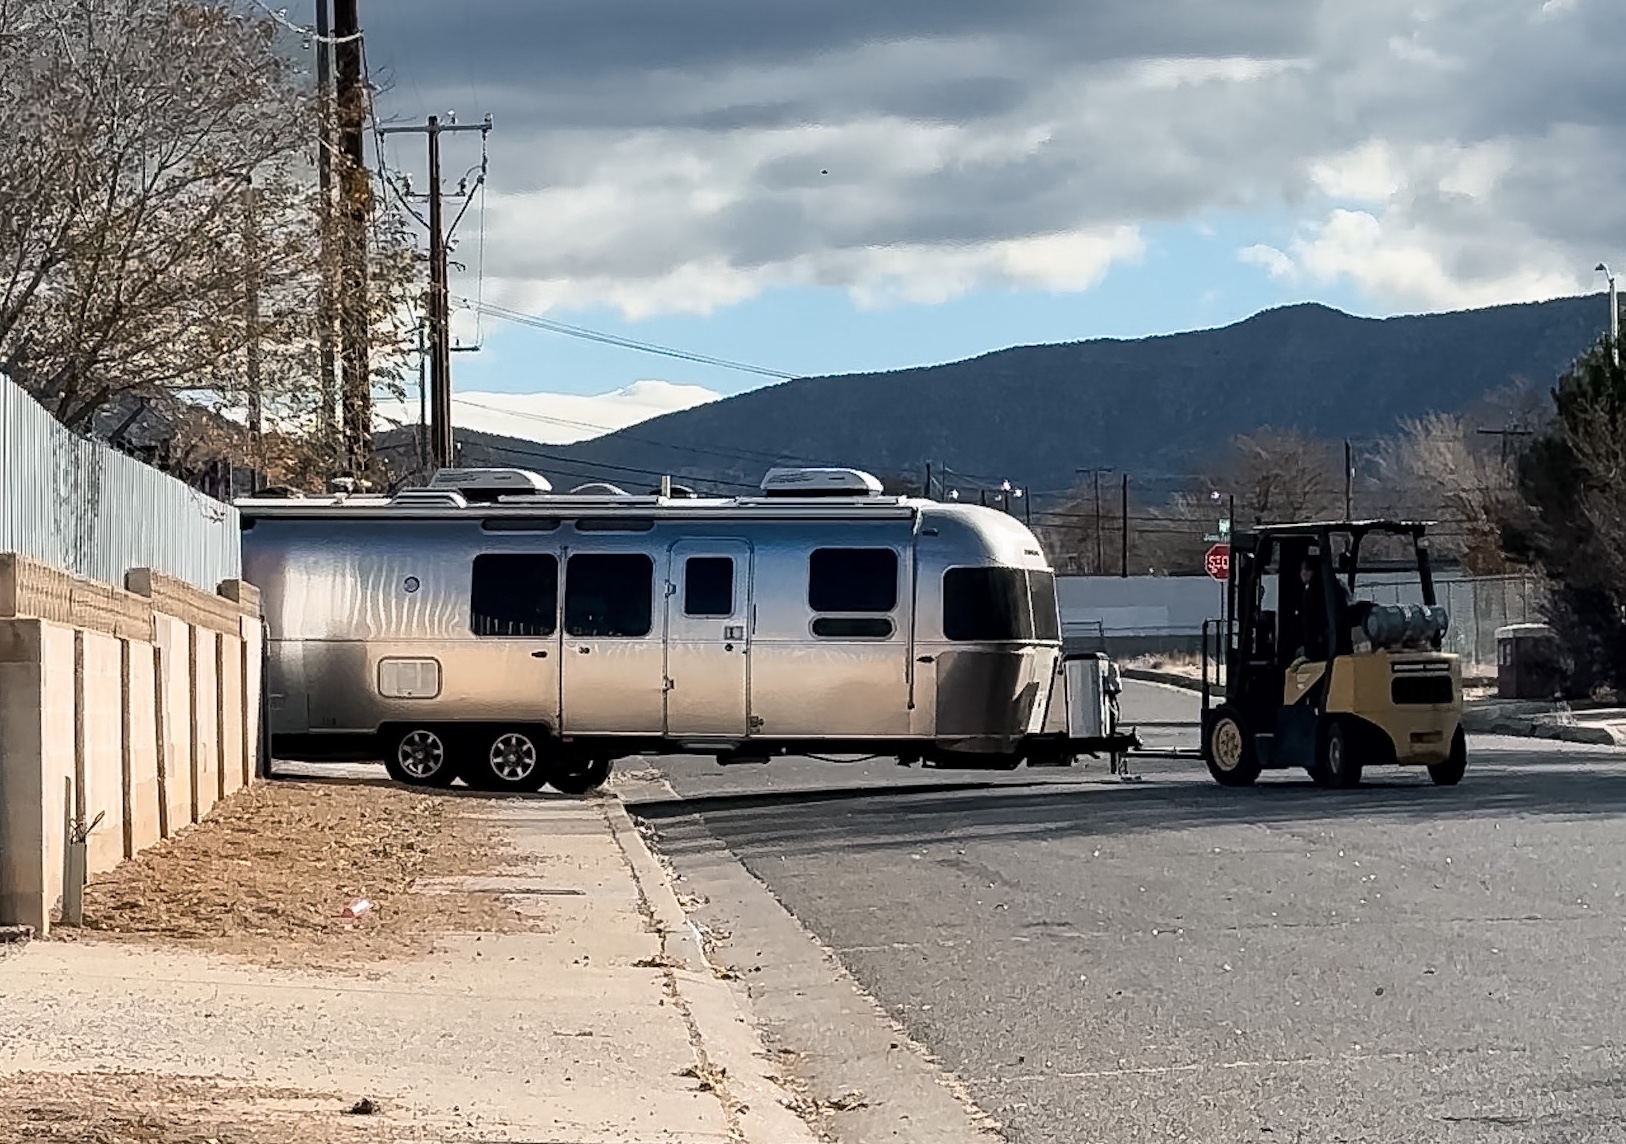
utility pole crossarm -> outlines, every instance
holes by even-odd
[[[424,124],[380,128],[377,135],[404,134],[424,134],[427,140],[429,173],[429,266],[430,276],[428,310],[430,396],[429,405],[431,462],[437,469],[455,464],[455,436],[452,422],[447,237],[445,232],[440,143],[441,134],[478,131],[484,136],[492,129],[492,121],[488,115],[480,124],[443,123],[438,116],[431,115]]]

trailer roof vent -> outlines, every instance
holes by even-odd
[[[467,507],[468,502],[463,495],[454,490],[441,490],[418,488],[401,490],[389,503],[394,507],[417,508],[460,508]]]
[[[871,474],[851,468],[774,468],[767,473],[760,485],[761,490],[767,497],[867,497],[880,495],[883,491],[882,483]]]
[[[570,495],[587,496],[604,496],[623,497],[632,495],[622,488],[606,482],[590,482],[578,486],[570,490]]]
[[[544,477],[532,471],[515,468],[449,468],[437,470],[427,487],[432,490],[456,491],[469,503],[495,503],[501,496],[532,496],[550,493],[553,487]]]

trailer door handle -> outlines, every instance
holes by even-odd
[[[548,650],[538,650],[531,653],[532,657],[540,659],[547,658],[548,654]]]
[[[591,648],[587,646],[583,646],[578,648],[579,653],[585,655],[591,653]]]
[[[934,662],[934,657],[929,655],[918,657],[917,662],[923,664],[930,664]]]

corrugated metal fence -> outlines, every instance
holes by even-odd
[[[16,552],[87,578],[122,586],[127,569],[145,567],[159,570],[212,593],[220,582],[241,575],[241,542],[237,511],[130,457],[66,430],[21,388],[0,375],[0,552]]]
[[[1058,577],[1058,595],[1066,641],[1076,650],[1106,649],[1122,656],[1150,651],[1197,651],[1203,619],[1220,617],[1223,604],[1223,588],[1206,577]],[[1470,668],[1493,668],[1497,661],[1495,630],[1505,625],[1539,620],[1547,592],[1542,579],[1527,575],[1468,577],[1455,571],[1435,574],[1437,600],[1451,616],[1445,649],[1459,655]],[[1416,576],[1379,574],[1358,577],[1358,596],[1384,604],[1422,602]],[[1274,591],[1267,591],[1266,607],[1275,607]]]

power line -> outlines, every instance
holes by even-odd
[[[465,398],[453,397],[454,403],[495,413],[569,427],[591,430],[604,434],[615,434],[623,441],[649,445],[682,453],[713,456],[727,460],[777,464],[788,462],[815,463],[807,459],[788,454],[667,443],[653,438],[636,436],[618,428],[523,411],[503,409]]]
[[[457,298],[459,304],[514,323],[599,343],[675,359],[782,380],[795,380],[803,375],[691,352],[590,329],[514,310],[485,301]]]

